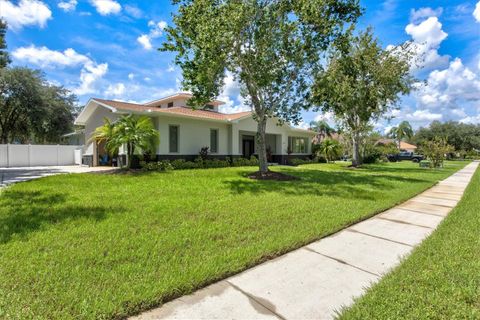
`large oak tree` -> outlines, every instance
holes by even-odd
[[[357,0],[174,0],[179,7],[173,19],[175,25],[167,29],[168,40],[162,49],[177,52],[176,62],[183,70],[183,87],[192,92],[195,97],[189,102],[194,106],[201,106],[218,96],[223,86],[226,73],[230,72],[241,86],[241,93],[252,109],[254,118],[257,122],[256,149],[259,160],[261,174],[268,171],[265,139],[266,123],[269,118],[276,117],[282,122],[297,123],[300,119],[300,111],[309,107],[310,90],[312,77],[321,67],[321,53],[325,51],[331,42],[344,32],[344,23],[354,23],[361,12]]]

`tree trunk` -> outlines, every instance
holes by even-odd
[[[132,147],[130,143],[127,143],[127,168],[130,169],[131,169],[132,160],[133,154]]]
[[[361,160],[359,152],[359,141],[360,139],[357,133],[353,133],[352,136],[353,155],[352,164],[353,167],[357,167],[361,164]]]
[[[258,116],[257,122],[256,147],[256,151],[258,156],[259,162],[259,170],[262,174],[268,172],[268,165],[266,147],[266,129],[267,117],[263,116]]]

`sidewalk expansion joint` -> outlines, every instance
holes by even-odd
[[[392,222],[404,224],[420,227],[422,228],[433,229],[432,227],[424,226],[425,225],[420,225],[408,222],[395,219],[388,218],[380,216],[376,217],[375,218],[384,220]]]
[[[330,259],[342,264],[347,265],[354,268],[367,273],[371,274],[375,276],[381,277],[381,275],[377,273],[369,271],[360,267],[353,265],[345,261],[319,252],[315,250],[308,247],[305,247],[301,249],[303,249]]]
[[[363,232],[350,228],[344,230],[348,231],[361,234],[375,238],[387,241],[393,242],[399,244],[408,246],[413,248],[414,246],[410,244],[394,240],[378,236],[370,234]]]
[[[416,213],[431,215],[444,218],[447,216],[445,215],[438,214],[426,212],[412,209],[403,207],[396,207],[396,209],[399,209],[408,211]]]
[[[414,199],[409,200],[416,203],[425,204],[436,206],[452,209],[454,207],[456,206],[450,206],[439,204],[432,204],[419,201],[418,201]]]

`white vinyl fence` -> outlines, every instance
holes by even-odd
[[[21,167],[44,166],[60,166],[81,164],[81,157],[79,162],[77,150],[82,150],[83,146],[61,145],[32,145],[6,144],[0,144],[0,167]],[[74,154],[77,153],[77,158]]]

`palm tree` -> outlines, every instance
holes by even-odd
[[[326,139],[322,142],[320,150],[325,156],[325,157],[328,162],[333,161],[337,158],[338,158],[340,152],[341,146],[339,142],[335,140],[331,139]]]
[[[117,151],[115,147],[112,142],[114,134],[114,128],[115,124],[111,122],[109,118],[104,118],[104,124],[101,126],[96,128],[88,142],[100,143],[105,142],[105,148],[109,155],[113,155]]]
[[[335,131],[325,120],[321,120],[317,121],[311,121],[309,125],[310,125],[310,129],[316,132],[317,132],[318,141],[317,143],[321,142],[322,141],[327,137],[331,137],[332,135]]]
[[[398,148],[400,151],[401,145],[401,141],[406,138],[410,140],[413,136],[413,130],[409,122],[407,121],[403,121],[396,127],[391,128],[389,135],[390,136],[398,142]]]
[[[159,133],[155,128],[151,119],[146,116],[137,117],[132,115],[123,116],[113,123],[106,119],[104,125],[96,129],[92,136],[95,141],[106,141],[106,149],[110,152],[117,150],[122,146],[126,146],[127,156],[127,167],[131,169],[133,154],[136,152],[146,152],[150,151],[154,152],[159,142]]]

